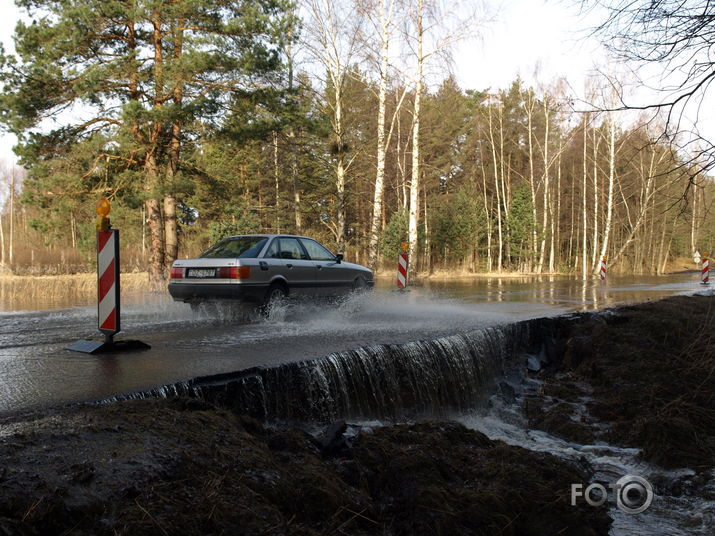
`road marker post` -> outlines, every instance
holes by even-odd
[[[408,260],[408,245],[406,242],[402,242],[401,247],[401,252],[398,257],[398,265],[397,284],[398,290],[405,290],[407,286]]]
[[[97,249],[98,311],[98,329],[104,336],[104,341],[82,340],[77,341],[66,348],[68,350],[92,354],[148,349],[150,346],[138,340],[127,340],[115,341],[114,336],[121,331],[120,269],[119,244],[119,229],[111,229],[111,224],[108,216],[111,210],[111,204],[104,196],[98,200],[96,211],[98,215],[96,223]]]
[[[709,262],[708,253],[704,252],[702,256],[701,275],[701,284],[705,285],[709,285]]]
[[[602,281],[606,279],[607,270],[606,257],[604,256],[603,255],[600,266],[599,276]]]

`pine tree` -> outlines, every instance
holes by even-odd
[[[19,136],[23,166],[31,168],[49,157],[61,155],[69,147],[100,133],[109,141],[97,151],[96,160],[113,159],[135,172],[141,183],[151,237],[149,271],[153,280],[161,280],[177,254],[177,204],[182,193],[183,147],[195,138],[196,130],[221,123],[222,112],[237,94],[263,98],[263,88],[280,86],[280,42],[294,23],[292,15],[286,15],[288,0],[46,0],[18,0],[18,4],[34,17],[30,25],[20,21],[14,33],[18,57],[0,55],[0,64],[5,85],[0,96],[1,120],[7,129]],[[62,127],[48,128],[49,119],[57,119]]]

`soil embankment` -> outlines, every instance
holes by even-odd
[[[0,450],[4,466],[0,472],[0,534],[192,534],[534,534],[606,534],[610,521],[603,509],[569,505],[569,484],[587,479],[587,471],[549,456],[506,445],[452,422],[430,422],[364,430],[352,438],[345,438],[339,425],[326,437],[315,439],[297,430],[269,430],[255,420],[218,409],[199,400],[174,399],[133,401],[104,406],[84,406],[54,411],[1,426],[5,433]]]
[[[368,429],[335,424],[318,439],[295,429],[266,427],[257,421],[195,399],[138,400],[100,406],[82,405],[0,419],[0,534],[298,534],[423,534],[586,535],[607,534],[611,522],[604,508],[570,504],[570,484],[588,481],[591,468],[505,444],[451,422],[430,422]],[[638,447],[645,459],[665,467],[692,467],[705,478],[713,466],[715,345],[711,341],[715,319],[712,297],[677,297],[566,321],[542,370],[532,372],[541,387],[520,398],[531,425],[582,443],[603,439],[612,444]]]
[[[666,468],[688,467],[704,473],[715,466],[715,299],[710,296],[681,296],[653,302],[623,307],[597,315],[593,315],[573,326],[570,333],[562,334],[561,351],[555,353],[557,358],[534,376],[544,382],[538,392],[525,399],[524,407],[531,426],[580,443],[590,443],[599,439],[614,445],[640,448],[643,459]]]

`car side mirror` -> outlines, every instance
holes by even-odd
[[[343,261],[344,255],[341,253],[340,253],[335,256],[336,263],[339,264]]]

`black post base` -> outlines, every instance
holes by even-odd
[[[137,340],[111,340],[107,341],[79,340],[64,349],[89,354],[104,354],[148,350],[152,346]]]

